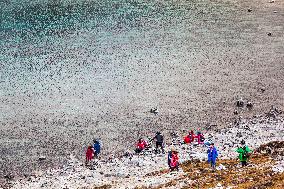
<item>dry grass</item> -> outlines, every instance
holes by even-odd
[[[109,185],[103,185],[101,186],[92,188],[95,189],[110,189],[112,187]]]
[[[156,189],[163,188],[167,188],[171,186],[175,186],[182,182],[187,183],[184,189],[191,188],[210,188],[215,187],[219,183],[224,187],[232,186],[236,188],[247,189],[262,189],[266,188],[277,189],[284,188],[284,173],[276,173],[272,171],[272,167],[275,163],[274,159],[271,155],[267,154],[256,154],[251,157],[249,166],[243,168],[239,166],[239,162],[235,159],[231,160],[219,160],[218,163],[223,165],[227,168],[224,170],[217,171],[212,171],[207,162],[202,162],[198,160],[192,161],[188,161],[182,164],[182,168],[185,172],[185,176],[182,176],[175,180],[171,180],[164,184],[155,187]],[[278,151],[281,155],[283,150],[282,146],[283,142],[272,142],[261,146],[256,152],[269,147],[274,151]]]

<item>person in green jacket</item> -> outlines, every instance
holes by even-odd
[[[252,152],[247,145],[246,145],[244,140],[242,140],[241,143],[242,147],[238,147],[236,151],[237,152],[239,153],[239,157],[238,155],[240,161],[242,165],[243,166],[247,166],[247,162],[249,158],[251,152]]]

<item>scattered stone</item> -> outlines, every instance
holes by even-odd
[[[263,87],[261,88],[260,89],[260,90],[262,93],[265,92],[266,89]]]
[[[41,187],[46,187],[48,183],[45,181],[45,182],[41,184]]]
[[[37,159],[40,161],[46,160],[46,157],[44,156],[42,156]]]
[[[252,109],[253,107],[252,101],[251,103],[250,100],[247,104],[247,108]]]
[[[5,175],[4,178],[8,180],[11,180],[15,177],[13,175],[9,174]]]
[[[103,175],[105,176],[103,177],[111,177],[112,175],[108,173]]]
[[[269,112],[267,113],[266,114],[267,117],[270,117],[275,119],[279,114],[282,114],[282,111],[277,108],[272,106]]]
[[[152,113],[156,115],[157,113],[158,115],[158,111],[157,108],[153,108],[153,110],[151,107],[150,112],[151,113]]]
[[[236,135],[236,137],[241,138],[242,137],[242,133],[240,132],[239,131]]]
[[[242,99],[239,99],[239,101],[238,99],[236,103],[237,107],[244,107],[244,101]]]

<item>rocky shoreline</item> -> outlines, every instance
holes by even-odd
[[[99,164],[95,170],[91,170],[85,167],[84,168],[83,161],[70,156],[69,162],[61,169],[51,169],[47,171],[40,172],[28,178],[15,181],[9,181],[5,187],[22,189],[41,188],[94,188],[98,187],[115,188],[153,188],[157,187],[188,174],[181,170],[178,172],[169,172],[167,168],[166,154],[155,154],[150,153],[145,155],[138,155],[109,159],[103,159],[98,162]],[[274,117],[267,114],[263,116],[255,116],[250,119],[239,119],[239,122],[232,123],[228,128],[221,129],[216,132],[208,130],[205,134],[206,137],[211,136],[219,152],[220,161],[231,159],[235,159],[237,155],[234,151],[237,147],[242,139],[246,140],[247,144],[254,150],[258,149],[262,145],[274,141],[283,141],[284,135],[284,119],[278,116]],[[181,163],[200,161],[206,161],[206,147],[195,144],[187,145],[173,142],[180,139],[174,137],[172,145],[166,146],[167,150],[173,145],[178,149]],[[272,166],[274,171],[283,173],[283,154],[275,158],[275,162]],[[226,168],[221,164],[217,162],[217,170],[221,170]],[[255,152],[255,154],[265,153],[263,149]],[[186,184],[179,186],[175,186],[175,188],[183,188]],[[237,160],[234,164],[238,165]],[[249,163],[253,164],[253,160]]]

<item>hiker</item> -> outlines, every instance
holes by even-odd
[[[204,142],[204,146],[206,147],[210,147],[211,143],[213,143],[211,139],[205,139]]]
[[[193,131],[192,129],[189,134],[189,137],[192,143],[193,141],[194,143],[195,135]]]
[[[137,143],[135,152],[138,153],[142,152],[146,147],[147,145],[146,141],[141,138],[137,141],[139,142]]]
[[[89,145],[86,152],[86,158],[85,165],[91,165],[92,163],[92,161],[94,157],[94,150],[93,146]]]
[[[193,142],[194,138],[194,134],[191,134],[194,132],[192,130],[188,133],[189,134],[184,137],[184,142],[185,144],[189,144],[189,143]]]
[[[247,162],[249,158],[252,151],[249,149],[247,145],[246,145],[244,140],[242,140],[241,143],[242,147],[238,147],[236,151],[237,152],[239,153],[239,156],[238,156],[242,166],[245,167],[243,166],[247,166]]]
[[[186,135],[184,138],[184,143],[187,144],[191,143],[191,140],[190,135]]]
[[[171,171],[174,171],[176,169],[178,172],[179,168],[179,161],[178,154],[177,150],[173,149],[172,148],[168,155],[168,163]]]
[[[95,139],[92,141],[94,142],[93,146],[94,150],[94,157],[97,158],[98,158],[98,156],[100,152],[101,148],[101,144],[100,144],[99,140]]]
[[[205,139],[204,135],[199,131],[198,130],[196,137],[198,140],[198,144],[203,144],[203,143]]]
[[[155,136],[152,140],[154,140],[155,138],[156,142],[156,151],[155,149],[156,153],[158,152],[158,148],[161,147],[162,151],[162,153],[164,153],[164,149],[163,145],[164,143],[164,139],[163,135],[159,132],[157,132]]]
[[[217,150],[214,145],[214,143],[211,143],[208,150],[207,149],[208,159],[208,163],[210,163],[212,169],[215,170],[216,166],[216,159],[218,158],[218,154]]]

